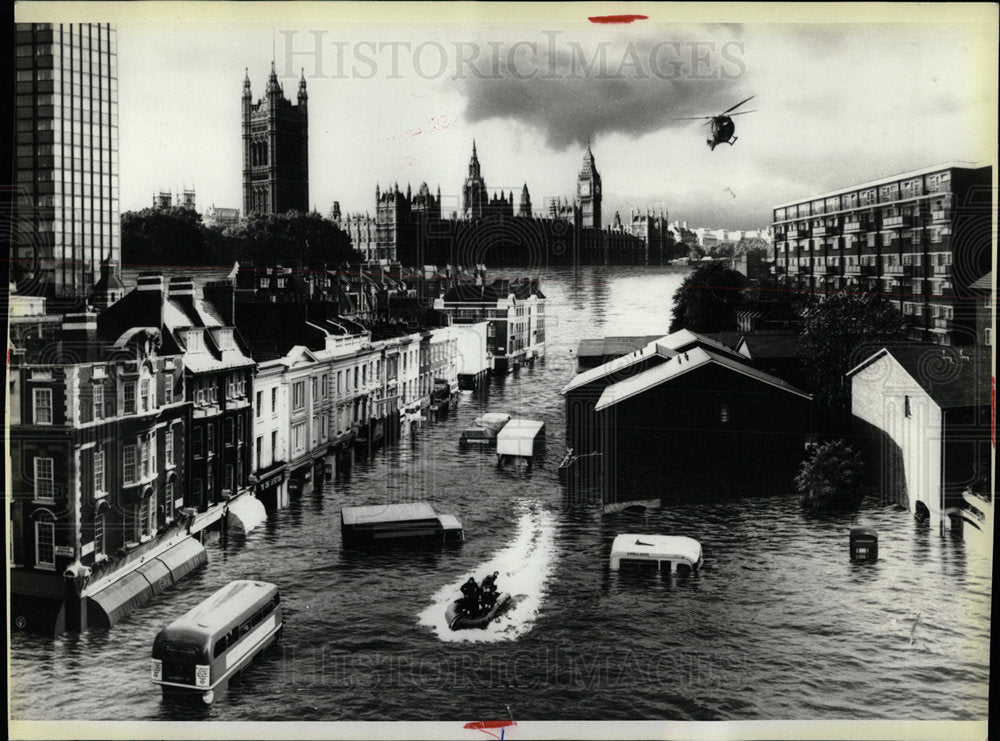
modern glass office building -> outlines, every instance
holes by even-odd
[[[114,266],[120,265],[118,156],[117,41],[115,28],[108,24],[16,24],[16,210],[15,263],[29,279],[24,291],[62,298],[85,298],[99,278],[102,259],[109,259]]]

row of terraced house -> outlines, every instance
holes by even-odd
[[[337,288],[339,278],[278,268],[233,272],[228,278],[199,286],[190,278],[145,274],[127,292],[107,260],[88,308],[75,313],[45,313],[45,299],[12,295],[9,343],[10,521],[11,605],[14,627],[52,633],[111,624],[206,561],[205,533],[251,528],[298,493],[309,493],[355,460],[450,408],[462,384],[506,368],[487,339],[510,334],[510,346],[526,346],[533,357],[541,353],[536,320],[521,316],[525,305],[533,315],[544,302],[536,283],[501,296],[497,282],[494,312],[475,324],[458,317],[455,301],[443,310],[417,300],[412,289],[376,268],[361,275],[355,298]],[[372,312],[358,305],[370,297]]]

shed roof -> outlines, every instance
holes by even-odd
[[[595,411],[599,411],[687,373],[692,370],[714,363],[735,372],[740,373],[787,392],[811,400],[809,395],[784,381],[733,358],[696,347],[661,364],[632,377],[611,385],[605,389],[595,407]]]

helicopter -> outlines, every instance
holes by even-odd
[[[750,97],[733,106],[717,116],[704,116],[680,118],[675,120],[700,120],[707,119],[704,125],[711,125],[711,138],[705,141],[713,152],[716,145],[723,143],[734,144],[738,137],[734,136],[735,126],[731,116],[754,112],[754,110],[728,114],[757,96]]]

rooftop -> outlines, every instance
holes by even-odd
[[[782,390],[807,399],[812,399],[809,395],[784,381],[736,359],[709,351],[699,347],[695,347],[639,374],[608,386],[603,392],[595,407],[596,412],[630,398],[687,373],[692,370],[714,363]]]
[[[920,176],[940,171],[955,169],[978,169],[984,166],[977,163],[958,161],[953,161],[893,175],[844,187],[831,191],[798,199],[777,205],[773,208],[780,208],[818,200],[851,191],[891,183],[896,181]]]

